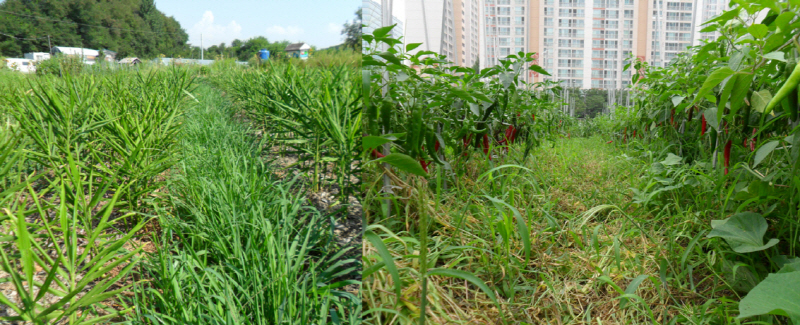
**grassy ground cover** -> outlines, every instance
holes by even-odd
[[[404,176],[394,180],[400,186],[393,201],[396,212],[387,217],[382,211],[380,200],[374,199],[365,209],[371,230],[378,234],[392,255],[401,279],[402,296],[394,295],[394,278],[384,265],[380,252],[369,241],[365,246],[365,272],[379,271],[365,275],[363,303],[371,324],[407,324],[416,321],[420,311],[419,252],[420,248],[418,220],[425,213],[432,224],[429,230],[429,268],[447,267],[475,274],[497,295],[502,310],[478,287],[465,280],[449,277],[431,277],[428,282],[429,322],[440,324],[493,324],[502,322],[501,312],[509,323],[552,324],[727,323],[738,296],[731,275],[718,271],[720,259],[708,251],[717,246],[713,242],[703,238],[714,210],[713,205],[685,201],[680,193],[660,197],[658,206],[643,204],[637,193],[646,189],[659,176],[651,172],[652,165],[665,163],[662,154],[650,152],[640,145],[620,148],[597,137],[559,140],[536,151],[525,162],[521,158],[522,147],[511,147],[509,156],[489,161],[481,157],[453,163],[457,177],[446,192],[440,187],[437,205],[436,179],[427,181],[415,176]],[[530,233],[529,244],[517,233],[517,217],[524,221]],[[370,194],[380,188],[380,174],[372,170],[364,178],[372,180]],[[709,198],[708,193],[699,193],[698,201]],[[692,168],[672,165],[675,170]]]
[[[292,190],[293,180],[277,180],[272,175],[271,166],[262,160],[261,150],[266,144],[256,141],[253,130],[233,118],[237,110],[215,89],[203,85],[196,94],[197,102],[187,114],[181,146],[184,157],[169,187],[172,209],[159,213],[159,223],[162,227],[159,251],[144,263],[143,277],[151,280],[143,283],[135,302],[138,318],[156,323],[184,324],[191,323],[244,324],[301,324],[324,323],[330,318],[351,324],[359,302],[354,296],[339,289],[351,281],[337,281],[338,277],[354,271],[342,266],[351,261],[335,259],[344,251],[336,252],[330,229],[323,226],[323,215],[305,202],[302,190]]]

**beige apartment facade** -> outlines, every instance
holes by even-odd
[[[703,37],[694,29],[701,23],[728,8],[721,4],[722,0],[483,0],[484,20],[484,52],[481,58],[481,66],[491,66],[497,64],[498,60],[521,51],[537,53],[537,63],[548,71],[553,76],[546,76],[530,71],[523,78],[529,82],[548,80],[557,81],[568,87],[618,89],[626,87],[631,83],[631,71],[623,72],[623,68],[632,55],[658,66],[664,66],[673,58],[690,46],[699,44],[698,38]]]

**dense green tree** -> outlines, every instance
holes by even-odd
[[[186,44],[188,36],[175,19],[165,15],[157,9],[153,0],[6,0],[0,4],[0,10],[6,11],[0,16],[0,31],[13,37],[0,35],[0,55],[12,57],[20,57],[26,52],[49,52],[49,46],[68,46],[110,50],[118,52],[118,57],[131,56],[150,58],[163,54],[169,57],[185,54],[190,50]],[[48,34],[51,41],[48,45]]]
[[[346,36],[344,46],[360,51],[361,47],[362,39],[361,35],[362,31],[362,10],[360,7],[355,13],[355,18],[352,23],[345,23],[341,34]]]
[[[585,91],[585,98],[586,108],[584,116],[593,117],[602,112],[608,100],[608,91],[604,89],[589,89]]]

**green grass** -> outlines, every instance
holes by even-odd
[[[163,228],[158,251],[144,263],[142,275],[151,280],[142,284],[136,297],[136,321],[157,324],[297,324],[354,323],[360,314],[358,299],[340,288],[353,282],[339,279],[357,270],[343,265],[351,261],[338,259],[340,254],[332,244],[330,229],[325,227],[327,217],[305,205],[302,190],[292,189],[292,180],[272,180],[271,168],[261,160],[261,148],[268,143],[258,143],[247,126],[233,119],[234,108],[217,90],[204,85],[195,95],[199,102],[187,114],[181,146],[184,157],[170,185],[171,209],[159,213],[159,221]]]
[[[520,157],[524,148],[512,147],[510,156],[489,162],[482,154],[473,153],[469,160],[452,161],[453,173],[448,179],[448,189],[442,191],[437,208],[434,181],[428,183],[417,177],[394,178],[393,184],[398,186],[391,216],[384,215],[374,192],[381,187],[381,176],[373,169],[364,175],[368,188],[365,209],[371,229],[380,235],[393,256],[402,280],[402,296],[398,299],[393,292],[394,280],[385,268],[365,278],[363,303],[371,324],[409,324],[419,316],[420,292],[418,254],[420,247],[418,221],[422,212],[428,215],[428,268],[446,267],[473,273],[491,287],[501,301],[502,311],[478,288],[463,280],[445,277],[428,277],[428,324],[498,324],[501,311],[511,324],[619,324],[724,321],[733,296],[723,274],[715,274],[716,265],[721,259],[704,252],[715,242],[693,239],[707,229],[712,213],[707,205],[691,207],[674,199],[675,192],[655,197],[662,206],[636,203],[631,188],[643,188],[654,179],[647,171],[659,155],[637,148],[621,149],[596,137],[564,139],[538,149],[524,162]],[[372,244],[365,247],[365,271],[383,261]],[[520,235],[527,231],[529,240]]]

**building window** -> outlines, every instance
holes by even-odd
[[[520,17],[516,16],[518,17],[514,17],[515,23],[515,25],[523,25],[524,23],[524,17]]]

